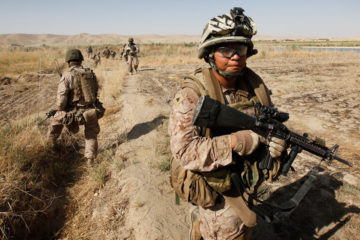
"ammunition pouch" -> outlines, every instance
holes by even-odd
[[[97,114],[97,113],[96,109],[88,109],[90,110],[86,110],[82,115],[83,118],[85,123],[87,124],[91,124],[96,123],[98,119]]]
[[[230,190],[232,186],[231,185],[230,171],[226,168],[222,168],[215,171],[209,172],[205,172],[201,173],[201,174],[204,178],[208,184],[214,191],[222,193]]]
[[[77,133],[79,130],[79,125],[77,117],[74,112],[67,112],[62,121],[62,122],[66,127],[70,131],[73,133]]]
[[[63,125],[68,126],[69,126],[75,123],[76,122],[75,118],[75,114],[72,112],[67,112],[62,121]]]
[[[219,194],[211,188],[200,174],[192,171],[184,169],[176,160],[172,158],[171,160],[170,175],[170,183],[172,187],[178,196],[182,199],[188,202],[195,204],[204,208],[211,207],[215,205],[219,196]]]

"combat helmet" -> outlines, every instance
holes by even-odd
[[[232,42],[243,43],[248,46],[247,57],[257,54],[257,50],[253,48],[253,43],[251,40],[252,36],[257,33],[257,28],[255,22],[249,17],[244,14],[244,9],[235,7],[230,10],[230,14],[225,14],[212,18],[206,25],[202,34],[198,51],[198,57],[207,60],[208,55],[215,46],[222,43],[227,43]]]
[[[71,49],[67,51],[65,58],[65,62],[74,61],[75,61],[79,62],[84,60],[83,56],[80,50],[76,49]]]
[[[134,42],[134,40],[131,36],[128,40],[128,42]]]

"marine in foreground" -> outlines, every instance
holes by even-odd
[[[259,186],[266,181],[273,182],[281,172],[285,173],[291,164],[284,168],[284,159],[294,159],[301,148],[308,151],[308,146],[291,143],[294,147],[289,158],[286,149],[290,143],[286,137],[291,135],[295,139],[306,139],[281,129],[275,132],[268,129],[262,131],[245,123],[250,119],[255,124],[255,118],[260,116],[259,106],[266,106],[268,110],[274,109],[269,90],[259,75],[246,66],[246,59],[257,53],[252,42],[252,36],[256,34],[256,25],[252,19],[244,14],[244,10],[240,8],[234,8],[227,14],[221,15],[211,19],[205,27],[199,46],[199,58],[204,59],[211,67],[198,69],[192,76],[185,77],[182,83],[182,88],[175,96],[169,122],[170,147],[172,152],[171,171],[171,184],[177,194],[183,199],[197,206],[193,210],[191,216],[192,224],[190,232],[190,239],[250,239],[252,229],[257,225],[257,215],[251,205],[256,197]],[[340,159],[336,154],[336,147],[329,149],[325,147],[319,142],[309,142],[314,145],[313,154],[319,150],[319,154],[324,158]],[[283,115],[277,121],[279,127],[285,119]],[[235,111],[220,111],[228,108]],[[233,122],[237,127],[230,126]],[[206,109],[200,109],[206,104]],[[309,190],[303,188],[302,192]]]

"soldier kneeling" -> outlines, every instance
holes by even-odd
[[[98,82],[94,73],[91,69],[82,67],[83,56],[80,50],[76,49],[72,49],[66,52],[65,60],[68,64],[69,70],[64,73],[60,80],[58,87],[56,104],[57,106],[57,112],[51,119],[51,123],[48,135],[49,142],[54,144],[61,133],[64,126],[72,133],[77,133],[79,130],[79,125],[84,125],[85,139],[85,157],[90,165],[93,162],[97,154],[98,143],[97,140],[97,136],[100,131],[98,120],[100,118],[104,115],[105,110],[102,106],[102,104],[98,99]]]

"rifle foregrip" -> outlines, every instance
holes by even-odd
[[[294,147],[290,152],[288,159],[284,165],[283,166],[282,171],[282,175],[287,176],[288,171],[290,170],[291,166],[297,155],[301,150],[296,147]]]

